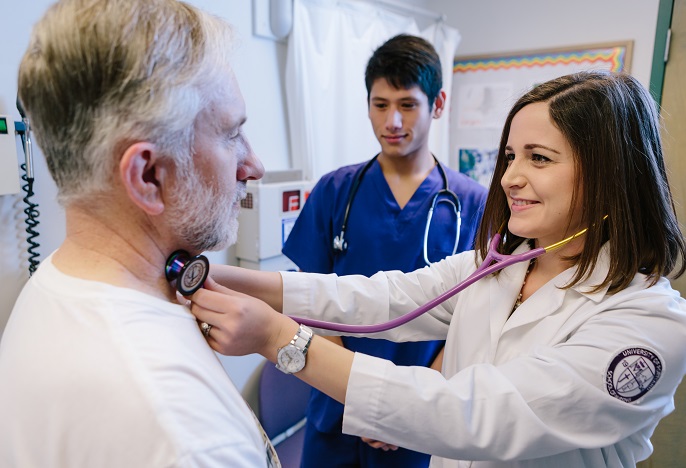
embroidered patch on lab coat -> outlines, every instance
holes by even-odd
[[[663,370],[663,365],[660,357],[655,351],[640,347],[631,347],[622,351],[614,357],[607,368],[606,377],[606,387],[610,395],[620,400],[628,403],[636,401],[647,393],[657,382],[660,378]]]

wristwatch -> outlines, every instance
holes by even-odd
[[[300,325],[299,330],[289,344],[279,349],[277,355],[276,368],[287,374],[295,373],[300,371],[305,367],[306,361],[306,355],[313,336],[312,330],[304,325]]]

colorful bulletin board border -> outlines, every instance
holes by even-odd
[[[609,43],[534,51],[456,58],[453,67],[453,73],[465,73],[477,71],[498,70],[512,70],[529,68],[546,67],[558,65],[604,65],[602,68],[614,71],[630,71],[633,41],[627,41],[619,43]]]

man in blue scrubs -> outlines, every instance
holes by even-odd
[[[439,118],[446,107],[446,95],[443,89],[440,59],[432,45],[418,36],[400,35],[389,40],[377,49],[369,60],[365,74],[370,120],[382,151],[369,162],[344,167],[323,176],[313,189],[282,251],[303,271],[343,275],[358,274],[370,276],[380,270],[412,271],[433,262],[452,254],[455,248],[458,219],[454,207],[457,203],[450,194],[439,194],[427,236],[424,231],[435,194],[448,187],[459,199],[461,223],[457,253],[471,248],[486,196],[486,189],[464,175],[440,165],[429,150],[429,130],[433,119]],[[341,433],[343,406],[319,391],[313,389],[308,411],[302,467],[420,467],[429,465],[429,456],[376,441],[368,441]],[[400,343],[365,338],[333,337],[335,341],[349,349],[388,359],[397,364],[430,366],[443,347],[443,341]]]

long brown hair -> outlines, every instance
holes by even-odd
[[[572,74],[551,80],[535,87],[519,99],[508,114],[501,138],[497,161],[482,220],[475,243],[477,254],[484,258],[488,249],[489,239],[499,231],[504,236],[499,251],[509,254],[525,240],[509,232],[507,228],[510,212],[500,181],[507,167],[505,151],[513,118],[524,106],[541,101],[548,104],[551,119],[568,141],[574,153],[581,190],[572,194],[573,202],[580,197],[582,205],[582,224],[592,227],[586,233],[582,252],[568,259],[578,266],[578,271],[567,287],[577,284],[594,268],[603,243],[609,243],[610,263],[608,274],[602,283],[594,286],[596,290],[609,286],[610,293],[624,289],[639,272],[647,275],[652,285],[661,276],[673,272],[678,278],[686,268],[683,261],[676,271],[677,260],[686,258],[686,244],[679,229],[664,163],[657,106],[648,92],[635,78],[623,73],[594,71]]]

